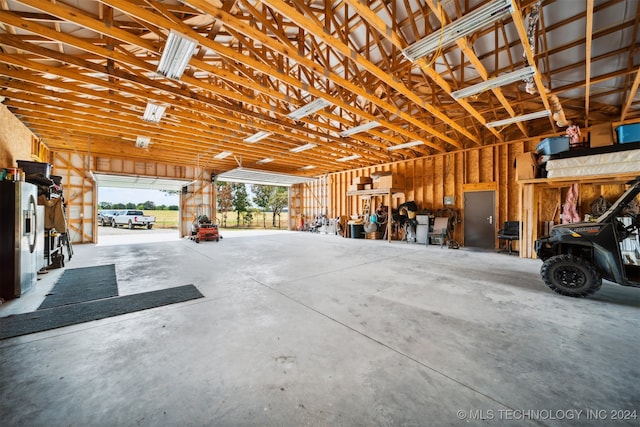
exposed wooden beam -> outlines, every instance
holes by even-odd
[[[626,100],[622,108],[620,116],[620,121],[624,121],[627,117],[634,99],[638,91],[638,87],[640,86],[640,67],[636,69],[635,78],[626,95]]]
[[[585,57],[585,127],[589,126],[590,99],[591,77],[591,66],[592,44],[593,20],[594,0],[587,0],[586,7],[587,5],[586,18],[586,25],[585,32],[586,32]]]

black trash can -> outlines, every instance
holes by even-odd
[[[364,238],[364,225],[362,224],[350,224],[350,232],[351,238]]]

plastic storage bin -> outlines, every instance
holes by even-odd
[[[569,141],[569,137],[552,137],[543,139],[537,146],[537,153],[544,155],[550,155],[568,151],[570,147]]]
[[[627,143],[640,142],[640,123],[634,123],[636,124],[621,125],[616,128],[618,143]]]
[[[40,174],[44,175],[46,178],[50,178],[51,168],[51,164],[47,163],[27,161],[21,160],[17,160],[18,167],[23,170],[25,176]]]

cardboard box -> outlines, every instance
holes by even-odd
[[[360,176],[360,177],[355,177],[352,183],[353,184],[370,184],[372,183],[372,179],[371,177]]]
[[[352,184],[351,186],[350,184],[348,191],[358,191],[366,189],[364,184]]]
[[[397,189],[404,189],[404,179],[396,174],[391,174],[389,175],[381,176],[376,179],[374,179],[373,184],[373,189],[390,189],[388,188]]]
[[[596,147],[609,146],[614,144],[613,136],[612,127],[611,123],[605,123],[590,127],[589,138],[589,144],[591,148]]]
[[[516,155],[515,164],[516,162],[516,179],[519,180],[532,179],[536,178],[537,166],[537,159],[535,153],[531,152],[521,153]]]

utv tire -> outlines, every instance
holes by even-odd
[[[540,274],[544,282],[549,288],[558,293],[566,296],[575,297],[585,297],[594,293],[600,289],[602,282],[601,276],[592,264],[582,258],[571,255],[564,254],[554,256],[546,260],[542,265]]]

